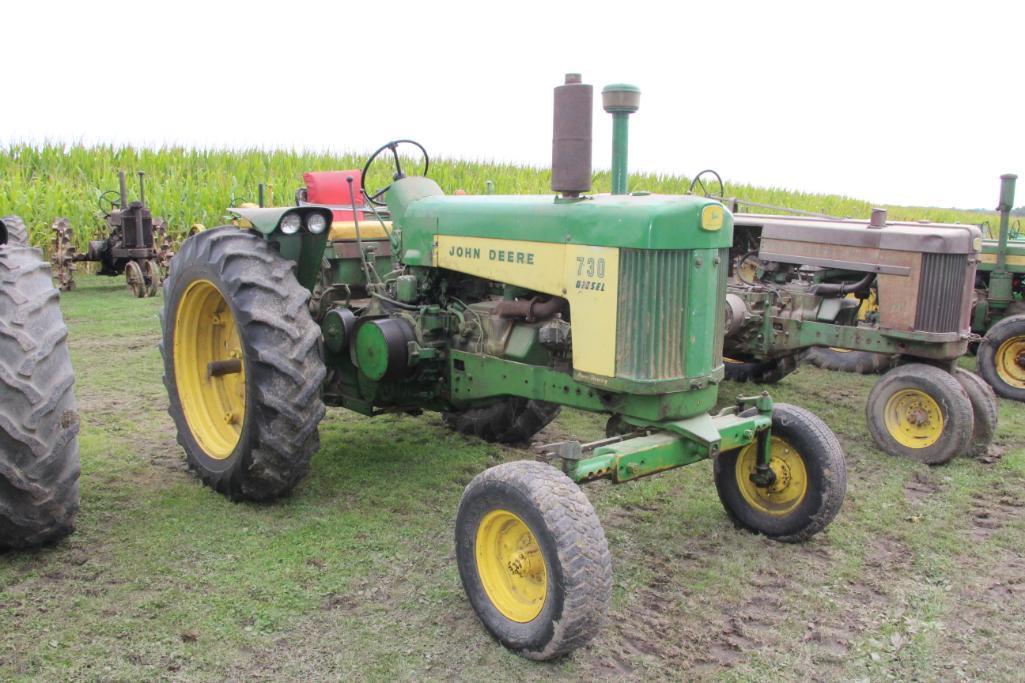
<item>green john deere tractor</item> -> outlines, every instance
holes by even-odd
[[[528,658],[549,659],[584,645],[599,629],[611,595],[611,557],[600,522],[579,484],[602,478],[620,483],[711,457],[716,488],[727,512],[738,525],[783,541],[802,541],[824,528],[837,514],[845,493],[846,471],[840,444],[826,425],[806,410],[772,402],[767,393],[746,397],[713,413],[723,373],[722,350],[732,217],[718,201],[686,196],[590,195],[592,89],[573,74],[555,92],[552,196],[447,196],[425,175],[405,176],[396,140],[372,155],[363,171],[309,179],[295,207],[234,209],[242,224],[204,231],[185,240],[166,280],[162,348],[170,407],[188,462],[206,484],[233,499],[267,500],[287,493],[306,475],[327,403],[371,416],[390,411],[439,411],[451,428],[496,441],[525,442],[551,422],[561,405],[610,415],[607,437],[593,443],[563,442],[541,447],[544,461],[511,462],[490,468],[468,484],[459,506],[455,534],[458,569],[469,600],[483,624],[503,644]],[[360,190],[360,180],[379,154],[388,154],[396,166],[392,184],[378,191]],[[619,114],[637,107],[637,88],[617,86],[602,93],[606,109]],[[625,127],[617,127],[617,166],[625,167]]]
[[[980,373],[1001,397],[1025,402],[1025,240],[1011,238],[1010,214],[1014,203],[1016,175],[1006,174],[1001,177],[1000,201],[997,208],[1000,213],[1000,225],[997,239],[983,239],[976,281],[976,304],[973,314],[973,330],[985,335],[977,351],[978,368]]]
[[[24,223],[16,216],[0,217],[0,549],[25,548],[57,540],[72,531],[78,504],[79,456],[77,438],[79,424],[73,391],[74,376],[66,341],[67,333],[59,305],[59,294],[52,286],[49,264],[42,260],[40,252],[29,247]]]

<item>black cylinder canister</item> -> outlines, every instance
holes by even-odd
[[[576,196],[591,189],[592,158],[592,133],[593,89],[591,85],[581,83],[581,74],[567,74],[565,84],[554,88],[554,111],[552,165],[552,190],[568,196]]]

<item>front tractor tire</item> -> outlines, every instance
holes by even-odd
[[[772,485],[765,487],[757,485],[752,479],[757,463],[757,441],[743,448],[719,454],[715,459],[713,468],[716,488],[721,501],[728,514],[737,525],[783,542],[798,542],[806,540],[826,527],[838,513],[846,492],[846,467],[841,445],[833,433],[815,414],[795,406],[779,403],[774,406],[771,429],[771,468],[775,476]]]
[[[929,465],[944,464],[955,457],[970,454],[975,431],[973,407],[968,395],[956,378],[944,369],[921,363],[912,363],[899,366],[883,375],[875,384],[868,397],[866,415],[870,433],[878,448],[891,455],[910,458]]]
[[[1007,399],[1025,402],[1025,313],[1003,318],[989,329],[978,349],[977,360],[979,373],[993,388],[998,395]]]
[[[311,318],[307,305],[310,293],[295,280],[293,263],[281,257],[267,242],[251,233],[229,226],[199,233],[187,239],[172,263],[164,288],[161,350],[164,362],[164,381],[169,397],[169,410],[188,463],[205,484],[234,500],[270,500],[290,492],[307,473],[311,457],[319,447],[318,425],[326,410],[319,394],[325,374],[319,328]]]
[[[586,644],[599,631],[611,598],[612,580],[611,558],[604,532],[594,510],[584,493],[562,472],[546,464],[520,460],[490,468],[473,479],[462,495],[456,521],[455,538],[458,569],[467,597],[484,627],[504,646],[528,659],[545,660],[563,655]]]
[[[995,393],[991,386],[982,378],[978,375],[962,368],[955,368],[951,373],[965,391],[969,399],[973,412],[974,424],[970,454],[974,457],[981,457],[987,454],[998,427],[998,401]]]
[[[79,424],[73,391],[74,376],[67,344],[67,330],[62,319],[58,293],[53,287],[48,263],[43,262],[39,251],[22,246],[0,246],[0,548],[25,548],[54,541],[72,532],[79,503],[79,454],[77,436]]]
[[[443,421],[450,429],[465,435],[475,436],[489,442],[514,445],[527,442],[557,417],[561,409],[560,405],[547,402],[516,397],[505,397],[488,406],[457,412],[443,412]]]

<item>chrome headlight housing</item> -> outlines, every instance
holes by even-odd
[[[321,234],[327,227],[327,221],[323,214],[314,212],[309,214],[306,218],[306,226],[309,232],[315,234]]]
[[[302,223],[301,216],[297,213],[289,213],[284,216],[281,221],[279,227],[283,234],[292,235],[296,233],[300,230]]]

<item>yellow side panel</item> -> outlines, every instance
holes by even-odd
[[[565,298],[570,302],[573,330],[572,343],[574,369],[607,377],[615,376],[615,348],[618,295],[619,248],[547,243],[440,235],[436,237],[433,261],[436,266]]]
[[[1017,266],[1025,266],[1025,256],[1008,254],[1006,260],[1006,264],[1010,266],[1012,265]],[[981,254],[979,258],[981,263],[996,264],[997,260],[997,254]]]
[[[355,222],[351,221],[334,221],[331,225],[328,237],[329,241],[337,241],[356,240]],[[386,239],[389,235],[380,222],[374,221],[360,221],[360,239],[372,240]],[[391,223],[387,221],[384,223],[388,230],[391,230]]]

